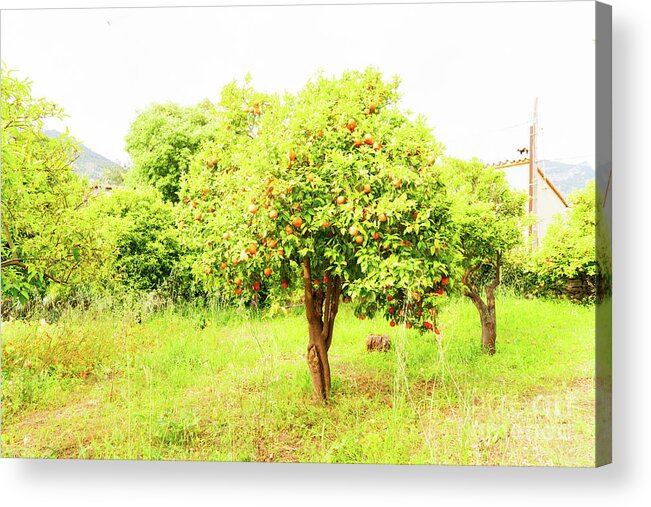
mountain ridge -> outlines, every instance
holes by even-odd
[[[588,181],[595,178],[595,169],[586,161],[574,164],[551,160],[538,160],[539,167],[566,199],[572,191],[583,189]]]
[[[101,181],[104,175],[104,171],[110,167],[120,167],[120,164],[96,152],[82,143],[80,145],[81,150],[77,159],[72,164],[73,171],[80,176],[84,176],[88,178],[89,183],[93,184]],[[49,137],[54,138],[59,138],[63,133],[56,130],[44,130],[43,133]]]

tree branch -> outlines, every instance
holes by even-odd
[[[498,253],[495,265],[495,275],[493,280],[487,287],[487,289],[495,290],[495,288],[499,285],[500,281],[501,261],[501,253]]]
[[[3,231],[5,235],[6,240],[12,255],[12,259],[18,259],[18,256],[15,249],[15,246],[12,239],[11,233],[8,226],[8,222],[5,220],[3,220]]]
[[[465,272],[462,278],[462,282],[467,288],[473,292],[478,294],[478,290],[477,290],[476,286],[472,280],[471,277],[477,270],[481,268],[481,263],[474,266],[469,267]]]
[[[465,295],[471,299],[477,308],[481,311],[486,309],[486,305],[482,299],[475,285],[470,278],[472,274],[478,270],[481,266],[481,263],[467,269],[466,270],[462,278],[462,282],[466,288]]]
[[[502,254],[498,253],[495,265],[495,275],[493,281],[487,285],[485,290],[486,294],[487,303],[489,310],[493,311],[495,306],[495,295],[494,293],[496,288],[500,282],[501,260],[501,255]]]
[[[10,267],[13,266],[26,270],[29,268],[26,265],[22,263],[21,259],[15,258],[16,259],[11,259],[0,262],[0,268]],[[64,285],[66,282],[58,279],[49,274],[44,271],[43,276],[46,278],[56,283]]]
[[[326,347],[328,351],[332,341],[333,328],[335,319],[338,312],[338,307],[341,294],[341,286],[342,284],[340,276],[335,276],[329,283],[327,289],[326,301],[324,311],[324,319],[323,334]]]
[[[315,312],[314,299],[312,288],[311,266],[309,257],[305,257],[303,261],[303,274],[304,294],[306,310],[306,316],[308,321],[311,322],[315,319],[319,319]]]

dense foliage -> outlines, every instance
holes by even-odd
[[[206,100],[194,107],[182,107],[173,103],[161,104],[153,104],[140,113],[132,124],[126,138],[126,149],[132,158],[134,165],[133,169],[139,179],[146,184],[152,185],[160,191],[166,201],[174,202],[178,201],[178,194],[181,178],[186,171],[190,162],[199,150],[203,141],[210,138],[214,130],[210,126],[210,122],[214,115],[214,106]]]
[[[135,189],[124,188],[115,190],[109,195],[101,195],[90,205],[89,212],[100,226],[107,245],[114,253],[111,271],[114,281],[127,288],[140,291],[152,291],[165,287],[179,262],[181,254],[173,208],[172,204],[162,201],[160,192],[153,188],[142,187]]]
[[[77,144],[73,138],[66,134],[54,139],[41,132],[46,118],[62,118],[63,110],[47,100],[32,97],[31,82],[20,79],[3,66],[2,74],[2,299],[24,302],[33,294],[42,294],[50,283],[78,283],[95,277],[103,260],[103,249],[94,225],[85,219],[82,209],[88,196],[88,185],[72,172],[71,165],[78,151]]]
[[[541,288],[556,294],[566,294],[573,284],[577,289],[577,298],[594,297],[596,289],[597,263],[595,249],[596,213],[595,208],[596,185],[594,181],[590,181],[584,189],[573,192],[568,198],[571,207],[566,214],[556,216],[550,225],[541,246],[534,259]]]

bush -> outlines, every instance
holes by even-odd
[[[100,223],[107,248],[112,249],[114,253],[111,269],[112,281],[126,289],[147,292],[159,289],[167,284],[182,255],[172,205],[163,201],[159,192],[152,188],[139,188],[135,189],[117,189],[109,195],[101,195],[90,207],[90,212],[96,215]]]
[[[566,215],[558,215],[550,225],[540,248],[535,255],[535,259],[539,281],[547,292],[557,295],[563,295],[576,300],[593,300],[596,294],[597,266],[595,247],[595,229],[596,225],[595,206],[596,187],[594,181],[590,181],[584,189],[572,193],[569,197],[571,207]]]
[[[581,190],[570,194],[569,199],[571,206],[566,215],[557,215],[548,230],[539,250],[531,254],[523,249],[511,252],[505,260],[502,273],[502,286],[516,295],[527,297],[539,296],[548,297],[562,297],[584,302],[593,301],[597,291],[597,263],[595,251],[595,185],[592,180]]]
[[[545,295],[544,284],[541,287],[541,282],[538,275],[537,268],[532,254],[523,249],[517,249],[510,252],[505,258],[502,267],[502,273],[501,284],[502,290],[517,296],[530,297]]]

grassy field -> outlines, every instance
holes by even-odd
[[[336,323],[331,355],[333,390],[329,404],[314,403],[305,357],[307,327],[302,308],[273,316],[249,315],[234,310],[206,312],[162,311],[140,321],[130,314],[118,318],[102,312],[69,313],[54,324],[13,321],[3,323],[2,457],[314,462],[341,463],[411,463],[586,466],[594,464],[594,308],[567,303],[502,297],[498,302],[498,353],[491,358],[480,353],[480,327],[476,309],[466,300],[453,301],[442,315],[442,334],[421,336],[411,330],[391,328],[383,320],[356,320],[345,304]],[[366,353],[365,338],[368,333],[390,333],[393,348],[387,353]]]

